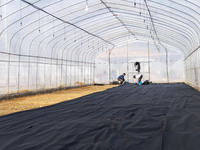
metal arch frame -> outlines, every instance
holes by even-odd
[[[20,47],[21,47],[21,44],[20,44]],[[34,29],[37,30],[37,29]],[[23,38],[24,39],[25,37]],[[12,41],[12,40],[11,40]],[[23,40],[22,40],[23,41]],[[22,42],[21,42],[22,43]]]
[[[8,4],[12,2],[13,1],[15,0],[11,0],[6,3],[1,5],[0,6],[0,7],[4,7],[3,6]]]
[[[180,10],[178,10],[172,7],[164,5],[164,6],[169,8],[180,12],[188,16],[193,19],[197,22],[198,22],[199,25],[198,25],[192,21],[188,19],[187,20],[193,23],[198,30],[200,31],[200,26],[199,28],[200,22],[199,20],[198,20],[193,16]],[[197,38],[200,38],[200,35],[197,35]],[[195,30],[195,34],[196,33],[198,32],[193,28],[191,28]],[[195,11],[193,9],[189,8],[189,9]],[[182,18],[184,16],[178,16]],[[187,7],[182,5],[181,5],[183,7]],[[159,4],[162,5],[164,4]],[[199,14],[200,16],[200,13],[198,13]],[[160,8],[159,10],[161,10]],[[152,2],[153,2],[153,1],[152,0]],[[154,1],[154,3],[155,3],[155,2]],[[180,4],[179,3],[179,5],[180,5]],[[200,7],[199,6],[199,8],[200,8]],[[196,13],[197,13],[197,12],[196,11]],[[174,18],[173,17],[173,19],[174,19]],[[189,26],[189,25],[188,24],[188,26]]]
[[[112,13],[113,16],[122,24],[129,33],[131,33],[131,35],[132,35],[137,39],[136,35],[129,29],[127,27],[124,23],[119,17],[115,15],[113,11],[112,12],[111,8],[109,8],[107,4],[102,0],[100,0],[103,4],[109,11],[111,13]]]
[[[109,32],[106,33],[109,34]],[[112,31],[111,33],[113,33]]]
[[[51,36],[51,35],[52,34],[48,35]],[[55,40],[55,39],[56,38],[52,39]],[[42,42],[44,40],[43,38]],[[49,30],[51,30],[50,28]],[[61,28],[61,30],[62,30],[62,29]]]
[[[99,29],[98,28],[98,30],[99,30]]]
[[[34,38],[33,39],[31,42],[31,43],[29,47],[29,53],[31,50],[32,44],[34,41],[36,39],[40,36],[42,35],[39,35]],[[40,42],[38,46],[38,50],[36,51],[39,51],[39,48],[43,40],[46,40],[44,39],[41,41]],[[53,29],[51,28],[49,29],[44,32],[43,33],[43,34]],[[48,45],[47,43],[44,49],[45,49],[46,52],[46,50]],[[52,62],[52,58],[53,60],[52,56],[52,52],[51,55],[51,64]],[[56,26],[59,26],[63,24],[63,23],[60,24]],[[64,29],[59,29],[58,32],[61,30],[62,30]],[[51,84],[51,80],[50,78],[50,82]],[[49,35],[52,36],[52,35],[53,34]],[[45,89],[45,84],[44,87]],[[46,67],[45,65],[44,67]],[[55,33],[55,32],[54,31],[54,33]],[[48,36],[47,35],[47,37],[48,37]],[[38,55],[38,52],[37,53]],[[45,58],[45,60],[46,60],[46,59]]]
[[[174,41],[174,40],[178,43],[176,44],[180,44],[185,47],[186,50],[189,48],[185,46],[188,46],[184,44],[184,46],[182,42],[179,42],[179,41],[179,40],[180,40],[186,42],[186,43],[189,41],[184,40],[184,38],[180,36],[181,35],[176,32],[170,31],[169,28],[165,27],[165,29],[163,26],[162,30],[163,31],[158,34],[160,35],[164,38],[165,37],[169,37],[166,39],[171,39],[172,37],[171,35],[170,37],[171,34],[169,33],[173,33],[178,34],[173,36],[173,37],[174,37],[177,38],[172,40]],[[168,34],[164,34],[164,33],[166,30]],[[180,39],[178,40],[177,40],[175,39]],[[162,40],[161,40],[162,42],[164,41]]]
[[[184,61],[188,59],[191,55],[199,49],[200,49],[200,46],[199,46],[195,49],[184,58]]]
[[[86,51],[85,49],[82,55],[82,59],[85,58],[88,58],[90,61],[91,59],[91,61],[90,65],[94,64],[94,62],[95,58],[93,58],[93,54],[101,50],[98,49],[102,46],[97,44],[99,43],[96,44],[96,45],[91,46],[88,48],[87,45],[85,47],[88,49],[90,50]],[[75,45],[73,46],[77,46],[73,48],[72,52],[76,49],[77,49],[79,50],[77,50],[73,53],[77,53],[80,49],[84,49],[79,45]],[[79,47],[79,49],[77,48]],[[96,47],[97,46],[99,47]],[[95,47],[97,48],[94,48]],[[85,54],[85,57],[84,56]],[[91,69],[91,66],[90,67]]]
[[[72,40],[71,43],[70,43],[64,48],[65,49],[61,51],[64,51],[62,52],[62,56],[64,56],[64,54],[63,54],[65,50],[68,46],[69,48],[68,49],[69,51],[72,47],[76,46],[74,45],[73,44],[70,48],[69,45],[74,43]],[[78,46],[79,46],[81,45],[76,45]],[[62,60],[64,60],[63,57]],[[63,45],[59,46],[60,47]],[[86,52],[88,51],[83,51]],[[57,49],[59,49],[58,47]],[[58,55],[56,56],[58,57]],[[70,62],[72,62],[71,60]],[[80,62],[79,60],[78,62]],[[61,34],[61,36],[62,36],[62,35]],[[79,40],[79,39],[78,38],[78,40]],[[59,42],[59,41],[58,40],[58,42]],[[56,44],[56,43],[55,42],[55,44]],[[71,58],[72,58],[72,57],[71,56]],[[59,58],[57,58],[57,59],[58,59]],[[62,66],[61,65],[61,67],[62,67]]]
[[[177,45],[173,44],[173,42],[170,43],[169,41],[167,44],[166,42],[166,45],[170,45],[170,47],[175,47],[173,48],[177,49]],[[147,41],[151,41],[152,40],[149,36],[149,38],[143,34],[138,35],[140,34],[137,35],[143,37],[145,36],[148,40],[144,40]],[[152,43],[154,43],[153,40]],[[118,45],[115,46],[118,47]],[[119,42],[121,41],[120,39]],[[125,35],[124,37],[126,37]],[[143,41],[142,39],[141,41]],[[180,47],[179,49],[181,49]],[[118,41],[117,42],[118,44]]]
[[[63,36],[63,34],[62,34],[58,36],[57,37],[57,38]],[[55,38],[51,40],[51,41],[55,40]],[[65,44],[67,42],[62,42]],[[70,34],[73,35],[73,34],[74,33]],[[60,48],[62,46],[61,44]],[[60,42],[59,40],[58,42]],[[55,44],[57,44],[56,42]],[[50,34],[50,36],[51,36],[51,35]],[[72,43],[73,43],[73,42],[72,41]]]
[[[176,44],[173,44],[172,40],[171,42],[166,43],[169,45],[171,44],[171,46],[176,47],[177,50],[177,47],[179,47],[180,50],[181,48],[181,47],[177,46],[177,42]],[[140,36],[144,37],[144,35],[147,39],[148,37],[145,35],[140,33],[140,34],[137,35]],[[123,37],[128,37],[126,35]],[[149,37],[149,39],[152,39],[150,37]],[[121,37],[117,38],[120,39]],[[153,40],[152,42],[154,43]],[[150,41],[152,40],[150,40],[148,40]],[[116,43],[118,43],[117,41]],[[120,40],[120,41],[121,41],[122,40]],[[117,48],[117,45],[116,46]]]
[[[180,12],[182,12],[178,10],[176,9],[175,9],[176,11]],[[194,22],[194,24],[198,29],[198,27]],[[189,17],[192,17],[194,19],[197,19],[191,16]],[[155,8],[154,6],[155,9],[159,9],[159,8]],[[163,5],[167,7],[169,6]],[[128,6],[126,7],[131,7],[129,6]],[[153,7],[152,5],[151,7]],[[190,19],[189,21],[191,21]],[[113,3],[112,2],[112,4],[113,4]],[[114,2],[114,4],[115,4],[115,3]],[[117,5],[117,4],[116,3],[116,5]],[[174,9],[174,8],[173,7],[173,9]],[[162,9],[160,9],[160,10],[161,10]],[[163,9],[163,11],[164,11],[164,10]],[[185,12],[185,14],[186,14],[186,13]],[[188,15],[188,14],[187,13],[187,15]],[[182,16],[181,15],[181,17],[182,17]],[[156,17],[155,16],[155,18],[156,18]],[[196,21],[197,21],[198,20],[196,20]],[[196,31],[195,32],[196,34]]]
[[[159,13],[161,15],[167,16],[167,15],[165,15],[164,13],[156,12],[156,13]],[[155,7],[151,6],[152,8],[154,8],[154,9],[159,9],[161,11],[161,9],[158,8],[155,8]],[[185,23],[180,20],[178,21],[182,23],[186,24],[186,23]],[[194,23],[194,24],[198,28],[198,26]],[[126,7],[130,7],[130,6],[127,6],[125,5]],[[184,18],[183,16],[178,16]],[[178,15],[173,13],[174,15]],[[159,18],[159,17],[155,17],[155,18]],[[188,21],[192,21],[187,19]],[[189,24],[187,24],[190,27],[190,25]],[[196,30],[194,28],[191,29]],[[118,5],[114,3],[115,5]],[[116,8],[116,9],[119,9],[119,8]],[[174,18],[173,19],[178,20]],[[165,5],[166,7],[168,6]],[[163,12],[164,10],[162,10]],[[196,31],[194,33],[196,33]],[[179,10],[176,10],[179,11]],[[195,19],[193,18],[193,19]],[[113,4],[113,3],[112,3]],[[186,18],[185,19],[186,19]]]
[[[74,45],[75,46],[79,47],[81,45],[79,44],[73,44],[76,43],[77,39],[78,40],[77,38],[75,42],[73,39],[70,43],[66,44],[68,45],[66,46],[61,50],[60,50],[62,54],[61,56],[64,57],[65,56],[64,53],[67,48],[66,57],[68,53],[69,56],[70,54],[71,51],[71,57],[70,55],[71,60],[72,60],[72,51],[74,51],[70,49],[73,49]],[[73,61],[71,61],[69,61],[70,65],[70,67]],[[74,67],[74,71],[76,71],[76,64]],[[77,64],[78,63],[81,61],[77,60]],[[61,46],[58,47],[64,46],[63,45],[62,43]],[[63,65],[62,63],[61,67],[62,69],[62,65]],[[61,75],[62,77],[62,73],[61,71]],[[75,75],[75,79],[76,81],[76,77]],[[59,52],[59,50],[58,50],[58,54]],[[57,49],[61,49],[59,48],[58,48]],[[70,84],[71,86],[71,81]],[[70,46],[71,45],[73,46]]]
[[[63,51],[65,50],[67,47],[69,47],[68,49],[71,49],[71,48],[76,49],[76,47],[78,48],[79,46],[80,48],[83,49],[83,48],[81,48],[81,45],[73,45],[70,48],[69,46],[66,46],[66,48]],[[88,55],[91,51],[84,51],[84,53],[82,54],[82,57],[83,57],[84,53],[88,52]],[[82,61],[78,61],[78,64],[80,62],[87,64],[82,60]],[[74,71],[76,71],[77,68],[74,68]],[[89,63],[88,65],[90,64],[94,64],[91,62],[91,63]],[[85,59],[87,57],[87,54],[86,54]],[[71,82],[70,82],[70,85],[71,85]],[[95,52],[96,50],[94,50]],[[73,46],[76,46],[76,47]],[[89,59],[89,57],[88,58]],[[85,44],[86,45],[86,44]],[[87,46],[86,46],[87,47]],[[74,48],[73,47],[74,47]],[[88,49],[88,48],[87,49]],[[91,48],[90,48],[91,49]],[[98,51],[98,50],[97,50]],[[64,55],[63,56],[64,56]],[[71,62],[71,61],[70,61]],[[85,72],[85,71],[84,72]]]
[[[47,6],[46,6],[47,7],[54,4],[54,3]],[[49,15],[47,15],[43,17],[44,18]],[[34,22],[37,22],[39,19],[35,21]],[[34,14],[36,11],[34,11]],[[15,22],[18,22],[20,19],[18,21]],[[25,16],[23,18],[27,16]],[[11,25],[13,25],[11,24]],[[60,10],[59,10],[60,11]],[[55,12],[56,13],[56,12]],[[32,13],[31,13],[32,14]],[[41,19],[41,18],[40,18]],[[33,22],[32,22],[33,23]],[[31,23],[30,23],[31,24]],[[7,27],[8,28],[8,27]],[[25,28],[25,27],[24,27]]]
[[[57,38],[63,36],[63,34],[62,34],[58,36],[57,37]],[[58,42],[54,44],[54,45],[58,43],[59,42],[61,41],[59,40],[60,41],[56,41]],[[52,41],[56,39],[55,38],[53,39],[52,40]],[[64,45],[66,42],[63,42]],[[70,43],[73,43],[73,39],[72,42]],[[73,34],[74,33],[70,34],[73,35]],[[61,44],[60,48],[62,46]],[[78,40],[80,39],[75,39]]]
[[[78,61],[80,60],[77,61],[73,61],[71,60],[68,62],[73,63],[71,62],[76,63],[80,63],[89,64],[93,64],[91,63],[87,63],[83,61]],[[61,64],[61,69],[62,71],[63,62]],[[75,46],[80,46],[81,45],[77,45]],[[62,77],[62,73],[61,71],[61,75]],[[64,59],[61,60],[64,61]],[[86,52],[88,51],[83,51]],[[71,86],[71,81],[70,84]],[[74,46],[76,45],[72,45]],[[56,60],[58,60],[57,58]],[[77,68],[73,68],[75,69]],[[70,47],[69,48],[70,50]],[[63,56],[64,56],[64,55],[63,54]],[[71,64],[70,65],[71,67]],[[67,66],[66,65],[66,67],[67,67]],[[76,70],[74,70],[74,71],[75,71]],[[62,79],[62,78],[61,77],[61,79]],[[56,82],[57,82],[57,81],[56,80]],[[62,82],[62,81],[61,80],[61,82]]]
[[[163,46],[165,48],[160,41],[159,37],[158,36],[157,31],[155,27],[154,23],[151,12],[149,9],[149,7],[146,0],[144,0],[145,5],[149,14],[152,26],[154,31],[159,44]]]
[[[177,35],[183,35],[181,36],[186,37],[184,35],[180,34],[177,32]],[[138,26],[133,26],[135,28],[141,28]],[[142,30],[146,30],[148,29],[142,28],[141,27]],[[165,26],[165,28],[167,28],[169,30],[168,26]],[[99,32],[101,32],[101,29],[98,29]],[[128,24],[127,26],[132,26],[130,25]],[[164,27],[162,27],[163,31],[164,29]],[[189,39],[187,40],[191,43]],[[102,28],[104,28],[103,26]],[[105,31],[107,31],[106,29]],[[104,33],[103,31],[102,33]],[[116,26],[115,27],[116,29]],[[172,31],[171,30],[171,32],[172,32]],[[161,29],[161,28],[160,28],[160,29]]]
[[[21,54],[21,51],[22,43],[27,36],[40,28],[39,26],[38,28],[37,28],[34,30],[33,30],[25,35],[22,39],[20,43],[19,51],[19,55],[22,55]],[[20,56],[19,57],[19,61],[18,74],[18,90],[19,92],[19,88],[20,78],[19,76],[20,72]],[[38,62],[37,64],[36,79],[36,90],[37,88],[37,81],[38,67]],[[17,31],[12,37],[10,42],[12,42],[13,37],[19,32],[21,31],[21,29]],[[30,72],[30,67],[28,71],[29,76],[28,74],[29,77],[30,73],[29,75]],[[38,46],[37,55],[38,56],[39,48]],[[28,25],[23,28],[25,28],[31,24],[28,24]],[[41,43],[40,41],[39,45],[39,47]],[[30,48],[29,50],[29,55],[30,53]],[[37,58],[37,63],[38,61],[38,57]],[[29,84],[28,87],[29,89]],[[35,21],[34,22],[35,24]]]
[[[194,18],[194,17],[190,15],[190,17],[191,17],[196,20],[197,22],[196,18]],[[180,12],[182,12],[176,9],[175,10]],[[164,5],[167,7],[169,6]],[[189,14],[184,13],[187,15]],[[129,7],[130,7],[130,6],[129,5]],[[174,9],[174,8],[173,7],[173,9]],[[160,8],[160,10],[161,10],[161,9]],[[190,21],[191,21],[191,20],[190,19]]]
[[[64,52],[63,50],[62,54]],[[73,43],[72,41],[71,43]],[[63,54],[62,56],[64,56]],[[68,47],[68,46],[67,45],[67,47]],[[62,60],[63,60],[63,59],[62,58]]]
[[[72,42],[67,44],[68,45],[64,47],[61,53],[63,54],[61,56],[62,56],[62,60],[64,60],[64,58],[63,58],[65,55],[64,54],[66,48],[68,52],[67,53],[68,54],[70,52],[70,50],[73,46],[76,46],[74,45],[74,41],[73,40],[71,41]],[[72,62],[81,62],[78,60],[78,61],[74,61],[72,60],[72,57],[70,57],[71,59],[69,62],[72,63]],[[61,44],[59,47],[64,46]],[[57,48],[57,50],[56,51],[58,51],[58,49],[60,49],[60,48]],[[57,55],[57,60],[59,55]],[[52,47],[52,51],[53,51],[53,47]],[[61,68],[62,68],[62,65],[61,65]],[[71,82],[70,82],[70,85],[71,85]],[[70,46],[71,44],[72,46]],[[77,46],[79,46],[78,44]],[[59,52],[57,53],[58,54]],[[68,56],[66,55],[66,56]],[[82,62],[84,62],[82,61]],[[70,65],[71,66],[71,64]],[[94,38],[94,37],[93,37]],[[59,41],[58,41],[59,42]],[[56,43],[55,43],[56,44]],[[70,47],[69,46],[70,46]],[[68,49],[67,48],[68,48]],[[67,60],[67,59],[66,60]],[[62,73],[62,72],[61,72]]]
[[[90,48],[86,48],[86,49],[89,49],[88,51],[88,54],[90,52],[90,49],[92,49],[91,51],[93,51],[93,49],[97,49],[98,52],[100,47],[104,46],[103,43],[99,45],[100,44],[92,41],[93,42],[93,45],[92,46],[90,46]],[[86,50],[84,50],[84,48],[80,48],[80,49],[78,49],[75,51],[76,47],[78,48],[79,45],[77,46],[76,45],[73,45],[76,46],[76,47],[75,46],[73,50],[71,51],[71,54],[74,52],[75,54],[74,56],[78,55],[79,50],[83,50],[84,52],[87,52]],[[84,53],[83,53],[82,57],[84,56]],[[88,58],[85,56],[85,58]],[[82,59],[83,60],[83,58]],[[89,41],[88,41],[89,42]],[[94,43],[95,43],[95,44]],[[75,52],[74,51],[75,51]],[[79,59],[79,58],[78,58]],[[89,58],[88,59],[89,59]]]
[[[34,40],[38,37],[45,33],[46,32],[50,31],[51,30],[53,29],[51,28],[47,30],[33,39]],[[63,25],[62,24],[62,23],[58,25],[57,26]],[[62,28],[60,29],[59,30],[59,31],[64,29]],[[33,42],[32,40],[31,44],[31,46]],[[56,33],[58,31],[53,32]],[[56,40],[54,39],[56,38],[52,39],[52,40]],[[56,27],[55,25],[54,27]],[[37,30],[36,28],[35,30]],[[64,32],[63,34],[65,34]],[[66,26],[66,28],[67,28],[67,27]],[[50,35],[51,37],[51,34]]]
[[[2,34],[2,33],[10,27],[19,21],[33,14],[34,13],[35,13],[39,10],[37,10],[33,11],[33,12],[26,15],[18,19],[12,23],[10,24],[0,32],[0,38]],[[45,7],[43,7],[43,9],[50,6],[54,4],[55,3],[51,4],[50,4]],[[24,8],[20,9],[18,10],[20,11],[24,9]],[[47,14],[46,16],[48,16]],[[26,8],[26,7],[25,6],[25,8]],[[13,13],[13,15],[14,15],[14,14]],[[10,17],[10,16],[9,15],[9,17]],[[39,20],[39,19],[38,18],[38,20]]]
[[[20,43],[20,48],[22,46]],[[25,37],[24,36],[24,38],[25,38]],[[21,48],[20,49],[21,51]]]
[[[173,50],[175,47],[175,51],[178,51],[179,50],[180,52],[180,48],[178,49],[177,50],[177,46],[174,46],[175,44],[174,45],[172,41],[171,43],[167,41],[165,44],[166,47],[168,44],[168,47],[173,47]],[[151,38],[147,38],[144,40],[139,40],[142,41],[148,41],[154,44],[155,44],[154,41],[153,42]],[[117,47],[122,46],[120,45],[122,44],[118,44],[118,45],[115,46]],[[142,33],[141,37],[145,36],[143,34]],[[118,42],[121,42],[121,40],[118,40]],[[140,37],[140,35],[137,36]],[[123,42],[126,43],[126,42],[127,41]],[[184,52],[182,51],[181,51],[182,53]]]
[[[185,12],[170,6],[160,3],[150,0],[147,0],[153,3],[155,3],[159,5],[164,6],[164,7],[172,9],[176,11],[184,14],[188,16],[193,19],[200,24],[200,21],[196,19],[196,18],[191,15],[187,13],[185,13]],[[150,5],[149,7],[156,9],[160,11],[165,11],[170,12],[169,11],[155,7]],[[199,28],[197,24],[193,22],[192,23],[198,28]],[[122,1],[130,2],[130,3],[132,2],[128,0],[124,0]],[[180,4],[178,4],[182,6],[180,7],[187,7]],[[180,16],[180,15],[178,16],[182,18],[184,16]],[[192,10],[194,9],[188,8]],[[200,14],[200,13],[196,12],[196,13]],[[174,14],[176,15],[178,14],[173,13]],[[169,0],[171,1],[173,0]],[[169,13],[171,13],[173,12],[171,12]],[[190,19],[189,21],[191,21]]]
[[[30,6],[28,5],[24,7],[15,11],[12,13],[1,19],[0,22],[3,21],[3,20],[8,18],[18,12],[19,12],[24,9]],[[38,0],[37,2],[36,0],[36,3],[40,1],[42,0]],[[15,0],[11,0],[11,2],[13,1]],[[35,2],[34,1],[34,3],[35,3]],[[1,6],[0,5],[0,7],[1,7]]]
[[[78,26],[69,22],[57,17],[52,14],[51,14],[44,10],[36,6],[31,3],[30,3],[25,0],[21,0],[24,2],[32,6],[38,10],[42,11],[50,16],[53,16],[51,17],[55,18],[60,21],[64,23],[66,23],[77,28],[78,29],[79,29],[89,34],[90,35],[100,39],[106,42],[107,43],[112,44],[110,45],[114,45],[108,41],[104,40],[103,38],[96,35]]]
[[[156,19],[153,20],[158,20],[159,18],[161,17],[157,17]],[[159,21],[156,23],[161,24],[163,24]],[[169,17],[163,14],[162,15],[167,17]],[[185,28],[189,30],[189,28],[188,29],[187,27]],[[175,17],[174,19],[176,20]],[[188,36],[190,37],[189,34]],[[165,22],[164,20],[163,22]],[[175,24],[174,26],[176,26]],[[178,19],[178,21],[179,21],[179,20]],[[183,24],[184,24],[184,23],[183,22]],[[172,25],[172,24],[171,23],[171,25]],[[179,26],[179,28],[180,28],[180,27]],[[191,32],[192,31],[190,31],[190,32]],[[192,39],[191,38],[191,40],[192,40]],[[158,18],[158,19],[157,19],[157,18]]]
[[[16,34],[13,35],[13,37],[11,38],[10,44],[11,43],[14,36],[15,36]],[[21,29],[20,30],[18,30],[18,32],[16,32],[17,33],[21,31]],[[36,22],[37,20],[33,22]],[[21,47],[21,44],[20,44],[20,47]],[[44,18],[47,16],[43,17]],[[8,90],[10,89],[8,88]],[[21,51],[21,48],[20,48]],[[24,27],[24,28],[26,28]],[[23,39],[25,38],[25,37]],[[21,42],[21,43],[23,43]],[[11,58],[9,57],[9,58]],[[9,83],[8,84],[9,85]],[[47,15],[48,16],[48,15]],[[31,23],[32,24],[32,23]],[[23,41],[23,40],[22,40]],[[10,51],[10,50],[9,50]],[[9,69],[8,69],[9,70]],[[9,82],[9,81],[8,81]]]
[[[162,4],[151,0],[149,0],[150,2],[158,4],[169,8],[182,13],[192,18],[197,22],[200,24],[200,21],[196,19],[196,18],[189,14],[184,12],[185,11],[183,11],[176,9],[173,7]],[[194,11],[193,9],[188,7],[189,9]],[[187,7],[185,6],[181,5],[181,7]],[[200,13],[199,13],[195,11],[195,12],[199,14],[200,16]],[[173,1],[171,0],[170,0],[168,1]],[[160,7],[159,10],[161,10]],[[188,2],[189,2],[189,1],[188,0]],[[177,4],[178,4],[178,3],[177,2]],[[180,5],[180,4],[179,3],[179,5]],[[199,8],[200,8],[200,7],[199,6]]]
[[[175,51],[180,51],[178,52],[183,53],[183,51],[179,49],[177,49],[177,46],[172,46],[172,42],[171,44],[165,43],[166,46],[169,47]],[[148,41],[149,42],[153,44],[154,44],[154,41],[150,38],[146,37],[146,39],[141,39],[138,41],[144,42]],[[127,44],[127,41],[124,41],[123,40],[124,44],[122,43],[121,45],[120,41],[122,40],[119,40],[119,44],[115,46],[117,47],[114,48],[117,48],[123,45]],[[134,43],[134,39],[133,42],[131,41],[128,43]],[[144,37],[144,35],[141,35],[141,37]],[[135,41],[137,41],[136,39]]]
[[[36,30],[37,30],[37,29],[36,28]]]
[[[196,13],[200,15],[200,13],[192,8],[181,4],[173,0],[168,0],[179,5],[184,6],[182,7],[186,7],[191,10],[192,10]],[[196,6],[196,7],[200,8],[200,6],[190,1],[186,0],[187,2],[188,3],[189,3]]]
[[[189,31],[189,33],[184,33],[188,36],[188,40],[190,41],[191,44],[191,42],[193,38],[193,37],[190,33]],[[169,29],[172,25],[173,24],[168,23],[170,24],[166,25],[165,26],[165,27],[169,27]],[[164,25],[162,24],[166,22],[164,20],[163,23],[159,22],[158,21],[158,25]],[[173,27],[173,29],[179,31],[180,29],[175,28]],[[185,35],[181,34],[182,36],[187,37]],[[156,20],[158,19],[154,19],[154,23]],[[175,26],[177,25],[173,25],[174,26]],[[188,28],[188,30],[189,30],[189,29]],[[190,38],[190,39],[189,40],[189,38]]]
[[[67,47],[71,48],[75,46],[77,47],[81,45],[73,45],[69,47],[70,43],[62,49],[64,49],[64,51]],[[96,44],[92,46],[89,47],[91,47],[95,46],[95,48],[97,44],[98,45],[97,49],[98,47],[102,47],[103,45],[104,44],[100,45],[99,44],[99,43]],[[81,48],[81,50],[85,51],[83,53],[88,52],[86,50],[83,49],[85,48]],[[82,57],[82,62],[83,60],[83,58],[87,58],[86,57]],[[86,44],[85,43],[89,41],[84,42],[85,46]],[[87,46],[85,49],[89,49]],[[84,54],[81,55],[83,56]],[[73,43],[72,41],[71,43]],[[89,52],[90,52],[89,50],[88,53]],[[63,56],[64,56],[64,55],[63,54]]]

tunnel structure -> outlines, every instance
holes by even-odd
[[[198,90],[200,89],[200,8],[200,4],[198,0],[169,0],[165,1],[157,0],[84,0],[68,1],[58,0],[54,1],[50,0],[0,0],[0,64],[1,74],[0,89],[1,95],[31,91],[44,90],[62,87],[72,87],[76,86],[94,84],[97,76],[96,72],[100,69],[96,63],[96,58],[101,54],[107,52],[108,55],[121,46],[126,45],[127,41],[134,44],[138,41],[153,44],[158,53],[162,50],[167,54],[168,50],[181,52],[183,56],[182,61],[184,64],[184,82]],[[106,78],[111,82],[110,75],[109,57],[108,57],[106,66],[108,73]],[[166,58],[166,67],[168,62]],[[121,53],[125,53],[122,49]]]
[[[105,150],[109,149],[118,150],[199,150],[200,128],[200,92],[200,0],[0,0],[0,113],[6,110],[7,113],[0,116],[0,150],[7,150],[38,150],[66,150],[94,149]],[[55,93],[51,93],[46,97],[51,97],[54,103],[48,103],[51,98],[41,98],[42,95],[36,95],[37,101],[29,99],[31,94],[42,94],[58,90],[90,85],[117,84],[116,79],[121,73],[126,73],[125,79],[129,82],[122,85],[107,85],[109,89],[88,93],[83,90],[90,87],[83,87],[60,91],[60,97]],[[138,74],[134,65],[135,62],[140,62],[142,76],[142,80],[148,80],[154,82],[147,85],[137,85],[132,76]],[[74,90],[76,96],[83,91],[84,96],[69,99],[70,90]],[[27,104],[32,105],[28,110]],[[9,114],[8,108],[13,109]],[[10,98],[24,96],[16,99]],[[33,106],[38,103],[38,107]],[[23,105],[22,109],[17,109]],[[89,86],[94,88],[98,86]]]

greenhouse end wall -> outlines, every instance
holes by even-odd
[[[200,58],[200,47],[199,47],[188,57],[186,57],[185,62],[185,82],[189,85],[200,91],[200,60],[199,62]]]

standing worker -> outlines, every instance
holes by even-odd
[[[141,79],[142,81],[143,75],[141,74],[137,74],[139,75],[133,75],[133,78],[136,79],[137,79],[137,84],[142,85]]]
[[[136,69],[136,72],[137,70],[139,74],[140,70],[140,62],[135,62],[134,65]]]
[[[117,80],[121,83],[119,84],[123,84],[125,81],[124,76],[127,74],[125,73],[124,73],[117,78]]]

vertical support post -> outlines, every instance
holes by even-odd
[[[67,87],[68,86],[67,81],[67,71],[68,67],[67,69],[68,65],[67,67],[68,63],[67,59],[64,61],[66,61],[66,65],[65,74],[65,87]]]
[[[21,61],[21,54],[19,53],[18,67],[18,83],[17,88],[18,86],[17,91],[18,94],[20,91],[20,75]],[[21,50],[20,49],[20,51],[21,51]]]
[[[149,45],[149,40],[148,42],[148,79],[150,82],[150,58]]]
[[[80,68],[79,64],[80,65],[79,57],[76,58],[78,58],[77,61],[78,64],[76,65],[78,65],[77,68],[76,72],[77,74],[77,81],[79,87],[80,85],[80,78],[79,80],[80,75],[79,72],[80,74],[79,68]]]
[[[20,44],[19,55],[18,68],[18,88],[17,93],[21,92],[20,91],[20,79],[21,71],[20,73],[21,63],[21,46]],[[21,9],[20,11],[20,24],[22,28],[22,18]],[[20,10],[21,8],[21,0],[20,2]]]
[[[74,61],[74,76],[73,74],[74,78],[74,86],[78,85],[77,84],[77,78],[76,77],[77,73],[76,75],[77,62],[75,58]]]
[[[10,81],[10,53],[9,51],[8,62],[8,68],[7,81],[7,93],[8,95],[10,90],[9,87],[10,83],[9,85]]]
[[[129,81],[129,64],[128,51],[128,41],[127,43],[127,81]]]
[[[7,74],[7,94],[9,94],[10,89],[9,85],[10,87],[10,60],[11,56],[10,55],[10,50],[11,46],[10,44],[8,48],[8,46],[7,31],[8,30],[6,30],[4,38],[5,43],[4,48],[7,52],[8,50],[9,55],[8,53],[8,62],[7,66],[8,64],[7,69],[8,73]],[[0,18],[1,16],[0,20],[1,19],[7,16],[7,5],[3,6],[5,7],[0,8],[1,13],[0,16],[1,14]],[[7,26],[7,19],[4,19],[3,23],[3,27],[1,28],[6,28]],[[0,3],[1,6],[3,4],[6,3],[6,0],[1,0]]]
[[[167,48],[165,48],[166,52],[166,68],[167,80],[168,84],[169,83],[169,79],[168,66],[168,53]]]
[[[37,91],[37,86],[38,82],[37,84],[38,72],[38,53],[37,55],[36,58],[37,56],[36,67],[35,80],[35,88]]]
[[[30,81],[31,67],[31,58],[30,53],[31,49],[29,49],[29,54],[28,67],[28,90],[30,90]]]
[[[50,65],[51,63],[50,68],[50,87],[52,87],[52,71],[53,59],[51,54],[51,61]]]
[[[72,70],[72,60],[70,60],[70,66],[69,64],[70,69],[69,73],[70,85],[71,87],[72,85],[72,78],[71,74]]]
[[[46,58],[42,58],[44,59],[44,87],[43,87],[45,91],[46,85]]]
[[[80,80],[82,84],[85,84],[84,79],[84,67],[83,69],[84,65],[83,59],[81,60],[80,58],[81,62],[81,67]]]
[[[88,61],[88,84],[90,84],[90,63]]]
[[[64,71],[63,67],[64,61],[61,56],[61,74],[60,85],[62,85],[63,73],[63,69]]]
[[[111,58],[110,60],[111,54],[111,50],[109,50],[108,53],[109,65],[109,85],[111,81],[111,64],[110,62]]]
[[[93,72],[92,74],[93,70],[93,65],[91,60],[90,67],[90,84],[92,84],[93,80],[92,81]]]
[[[94,59],[93,70],[93,82],[95,85],[95,72],[96,66],[95,65],[95,61]]]
[[[58,73],[56,72],[60,71],[58,69],[58,54],[57,52],[56,63],[56,67],[55,71],[56,77],[56,89],[58,86],[57,82],[58,80]]]
[[[84,84],[86,84],[86,67],[87,63],[85,61],[84,63]]]

